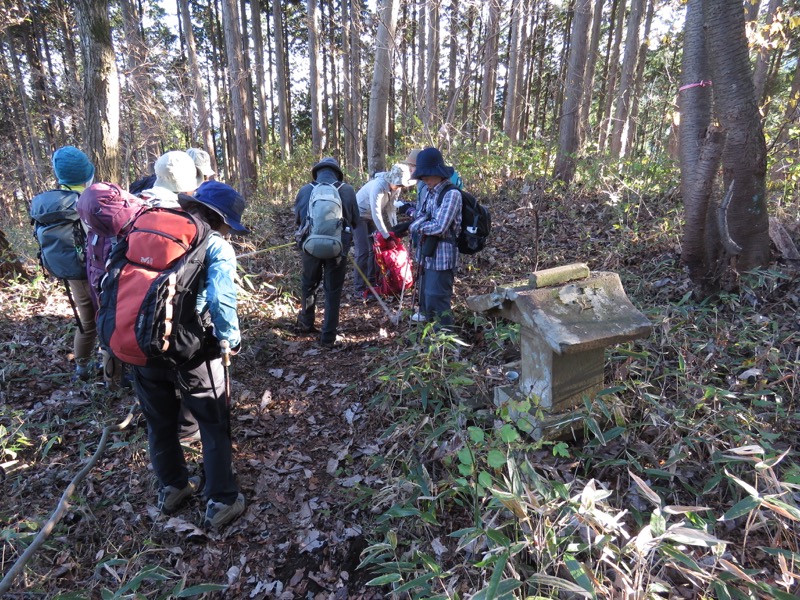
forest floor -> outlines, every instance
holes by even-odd
[[[10,598],[123,597],[138,590],[148,597],[167,597],[191,586],[201,593],[204,584],[225,584],[227,589],[210,596],[232,598],[380,598],[386,589],[364,585],[376,575],[358,567],[379,507],[365,501],[364,488],[380,489],[384,483],[374,463],[388,448],[386,413],[371,403],[381,383],[371,374],[408,343],[410,299],[406,298],[402,320],[395,326],[377,303],[346,300],[341,311],[342,346],[330,350],[319,347],[314,336],[295,331],[297,258],[290,249],[242,260],[247,275],[241,310],[245,348],[232,365],[234,465],[248,505],[243,516],[217,534],[200,530],[204,502],[198,497],[169,519],[155,511],[156,485],[148,459],[145,425],[131,394],[110,395],[101,384],[71,382],[71,309],[56,284],[41,280],[0,285],[0,330],[2,434],[0,517],[1,540],[0,571],[7,571],[57,505],[68,484],[96,448],[103,427],[122,421],[132,407],[136,416],[130,426],[113,434],[110,445],[75,493],[68,512],[16,582]],[[513,344],[489,357],[462,301],[469,295],[518,278],[535,270],[581,260],[595,270],[621,271],[629,294],[636,305],[677,302],[690,288],[679,267],[677,229],[671,229],[678,208],[674,198],[642,200],[631,213],[614,206],[605,195],[551,199],[539,205],[537,228],[533,209],[502,193],[491,201],[495,227],[491,248],[466,261],[456,284],[460,335],[467,345],[462,358],[482,367],[481,395],[489,395],[500,367],[519,354]],[[274,216],[270,231],[257,246],[281,245],[291,238],[293,223],[287,210]],[[186,448],[187,459],[198,473],[200,456],[199,444]],[[796,327],[790,310],[777,317]],[[346,296],[353,287],[348,275]]]

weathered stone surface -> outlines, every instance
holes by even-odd
[[[648,336],[652,327],[647,318],[632,305],[625,293],[618,275],[610,272],[590,273],[585,264],[578,264],[533,273],[529,279],[498,287],[492,293],[468,298],[467,303],[474,310],[502,316],[521,325],[521,355],[519,379],[515,384],[495,388],[495,404],[500,406],[512,400],[531,399],[531,414],[522,415],[511,410],[513,420],[537,421],[532,414],[536,409],[546,416],[534,430],[540,433],[549,421],[560,422],[562,417],[582,405],[585,397],[593,397],[604,388],[604,351],[607,346]]]

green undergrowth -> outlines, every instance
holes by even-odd
[[[796,282],[775,270],[743,277],[741,292],[696,304],[688,292],[647,310],[655,329],[649,339],[616,347],[607,353],[606,379],[611,385],[568,415],[572,432],[531,436],[529,419],[513,419],[514,409],[541,418],[535,397],[514,406],[494,407],[490,395],[493,385],[503,383],[503,350],[518,345],[517,331],[502,321],[465,324],[463,337],[430,329],[410,333],[405,351],[386,358],[373,375],[382,386],[372,401],[384,418],[384,452],[372,465],[383,485],[360,490],[375,515],[370,544],[362,554],[360,567],[372,573],[371,585],[384,587],[392,598],[671,598],[795,598],[797,593],[800,465],[797,458],[798,344]],[[467,341],[478,327],[482,331],[480,354]]]

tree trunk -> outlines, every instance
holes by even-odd
[[[428,120],[423,122],[429,132],[436,126],[439,115],[438,106],[440,51],[439,21],[440,22],[439,0],[428,0],[426,61],[425,80],[425,109],[424,113]]]
[[[178,0],[181,19],[183,23],[183,28],[186,44],[187,58],[192,90],[197,116],[197,125],[193,137],[192,143],[196,140],[201,140],[204,147],[210,156],[212,168],[216,171],[217,167],[216,153],[208,109],[205,103],[202,79],[197,56],[196,44],[192,28],[191,16],[187,0]]]
[[[727,227],[731,241],[741,249],[738,256],[732,257],[731,266],[738,272],[767,267],[770,257],[770,241],[768,233],[768,216],[765,189],[766,165],[766,145],[752,79],[745,29],[744,15],[739,0],[706,0],[704,6],[714,94],[715,112],[727,136],[725,147],[722,157],[724,189],[734,188],[727,214]],[[727,253],[733,246],[723,239]]]
[[[756,99],[760,106],[765,103],[767,94],[766,91],[770,59],[775,39],[779,34],[771,29],[774,20],[775,14],[782,4],[782,0],[770,0],[768,7],[764,31],[766,31],[765,38],[758,47],[757,53],[757,57],[754,69],[753,78]]]
[[[616,86],[619,70],[619,60],[626,4],[626,0],[617,0],[616,9],[612,21],[612,27],[609,31],[609,39],[610,45],[607,49],[608,65],[607,74],[604,78],[606,82],[602,96],[598,105],[600,115],[598,120],[600,124],[598,143],[598,151],[602,153],[605,149],[611,121],[611,113],[616,90]]]
[[[553,177],[569,184],[574,176],[576,167],[576,155],[579,149],[579,122],[581,101],[584,90],[584,78],[588,52],[587,37],[592,17],[591,0],[576,0],[571,32],[565,97],[562,109],[559,130],[559,143]]]
[[[706,134],[711,122],[712,93],[710,86],[694,85],[711,79],[703,26],[702,0],[688,0],[684,28],[684,41],[681,83],[679,94],[680,124],[680,154],[681,188],[684,203],[685,219],[681,257],[682,261],[688,268],[690,277],[696,286],[703,288],[707,286],[706,278],[712,267],[706,263],[706,242],[717,238],[715,222],[710,221],[711,231],[706,231],[710,197],[722,150],[724,134],[720,131],[706,140]],[[705,146],[706,152],[701,162],[701,155]]]
[[[627,31],[619,89],[612,127],[610,146],[610,151],[613,157],[625,157],[624,142],[627,130],[631,125],[629,121],[631,101],[631,97],[634,89],[636,68],[639,46],[639,36],[644,10],[645,0],[632,0],[630,13],[628,18]]]
[[[307,18],[309,53],[310,106],[311,116],[311,127],[312,151],[315,157],[320,157],[323,150],[323,124],[322,105],[320,99],[321,82],[320,77],[320,62],[319,37],[318,33],[319,27],[318,0],[307,0]]]
[[[392,63],[392,54],[399,7],[398,0],[384,0],[376,40],[375,61],[372,86],[370,95],[368,133],[367,141],[368,169],[370,174],[385,170],[386,164],[387,110],[390,86],[393,78]]]
[[[509,44],[509,55],[507,75],[507,81],[503,130],[512,144],[517,141],[518,128],[517,128],[518,100],[517,86],[518,80],[518,73],[521,63],[520,57],[521,51],[521,33],[523,14],[521,2],[514,2],[512,6],[511,21],[511,32]]]
[[[647,53],[649,46],[648,40],[654,14],[654,10],[655,0],[646,0],[647,7],[641,43],[638,54],[638,58],[633,87],[633,92],[631,98],[631,103],[630,112],[628,120],[629,124],[626,130],[626,134],[623,140],[622,154],[627,156],[632,154],[636,137],[638,122],[639,106],[644,80],[644,75],[647,58]]]
[[[251,5],[252,14],[251,23],[252,21],[254,60],[253,68],[256,78],[256,88],[255,93],[258,111],[258,124],[261,154],[263,159],[265,148],[269,142],[268,106],[266,96],[266,82],[264,64],[265,53],[261,17],[262,19],[261,3],[257,0],[252,0]]]
[[[601,60],[598,52],[601,34],[602,16],[605,0],[594,0],[594,12],[592,18],[592,23],[588,54],[588,58],[584,80],[584,89],[580,112],[579,125],[580,138],[582,141],[590,138],[590,112],[593,94],[596,65]]]
[[[288,90],[288,82],[286,70],[286,47],[283,32],[283,22],[282,11],[280,2],[272,1],[273,15],[277,79],[276,83],[279,118],[280,146],[284,162],[289,159],[291,155],[290,116]]]
[[[134,135],[139,132],[141,138],[139,147],[128,148],[129,155],[143,150],[148,163],[152,163],[161,153],[160,141],[162,137],[160,127],[163,116],[164,107],[157,104],[153,92],[152,76],[149,71],[149,60],[147,46],[141,35],[141,16],[137,3],[132,0],[121,0],[120,5],[123,23],[124,38],[127,47],[124,55],[127,60],[127,80],[133,97],[127,108],[127,115]]]
[[[252,137],[251,116],[247,109],[247,74],[244,70],[242,54],[243,45],[239,21],[239,14],[236,0],[221,0],[222,14],[229,81],[230,98],[232,113],[232,133],[234,138],[237,173],[235,180],[241,194],[246,198],[250,197],[256,186],[255,151],[255,141]]]
[[[77,0],[75,5],[81,40],[81,46],[84,65],[84,108],[86,132],[86,149],[96,168],[95,181],[121,181],[119,146],[119,85],[108,10],[108,0]]]

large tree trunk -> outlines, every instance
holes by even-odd
[[[770,256],[767,207],[765,189],[766,165],[766,145],[754,90],[745,33],[744,15],[739,0],[706,0],[704,6],[714,94],[715,112],[728,137],[722,157],[724,186],[727,191],[733,184],[733,194],[726,215],[730,240],[741,249],[737,257],[732,257],[732,266],[740,272],[768,266]],[[729,253],[732,245],[724,244]]]
[[[523,7],[521,1],[512,3],[511,24],[511,33],[509,45],[509,58],[508,63],[506,95],[503,130],[506,135],[512,143],[516,142],[519,135],[517,117],[520,109],[519,104],[519,97],[517,86],[519,80],[518,73],[522,66],[521,53],[522,32],[523,24]]]
[[[121,181],[119,146],[119,84],[111,33],[111,29],[108,11],[108,0],[76,0],[76,11],[80,34],[82,54],[84,63],[84,106],[86,134],[85,138],[88,153],[96,168],[95,181]]]
[[[559,130],[559,142],[553,177],[569,184],[574,176],[576,167],[576,155],[579,149],[579,122],[581,101],[584,90],[584,77],[588,52],[587,37],[592,16],[591,0],[576,0],[571,32],[565,97],[562,108]]]
[[[706,243],[716,244],[718,237],[715,220],[709,220],[709,201],[724,142],[724,133],[718,132],[705,138],[711,122],[712,95],[710,86],[697,84],[711,79],[703,26],[702,0],[689,0],[686,10],[681,85],[678,98],[680,111],[680,159],[682,198],[684,202],[685,220],[681,259],[688,269],[690,278],[700,288],[709,287],[706,280],[713,266],[706,264]]]
[[[256,185],[255,152],[255,141],[252,136],[252,128],[250,122],[251,115],[247,109],[247,74],[244,70],[242,51],[243,46],[238,14],[238,7],[235,0],[222,0],[222,17],[225,34],[225,45],[229,75],[229,85],[233,122],[233,132],[237,170],[236,182],[241,192],[247,199],[254,190]]]
[[[483,151],[488,153],[488,145],[492,138],[492,131],[493,125],[492,120],[494,109],[495,92],[498,63],[498,46],[501,0],[489,0],[489,13],[486,37],[486,48],[484,54],[483,76],[481,87],[481,108],[480,143],[484,145]]]
[[[389,91],[393,76],[392,65],[392,53],[398,14],[398,0],[384,0],[376,41],[375,61],[372,86],[370,95],[368,133],[367,142],[368,170],[370,174],[385,170],[386,164],[387,111]]]
[[[439,116],[438,103],[440,52],[440,29],[439,25],[440,19],[439,0],[428,0],[427,29],[427,50],[425,80],[425,95],[424,99],[425,107],[424,113],[428,120],[423,122],[429,131],[435,127]]]

